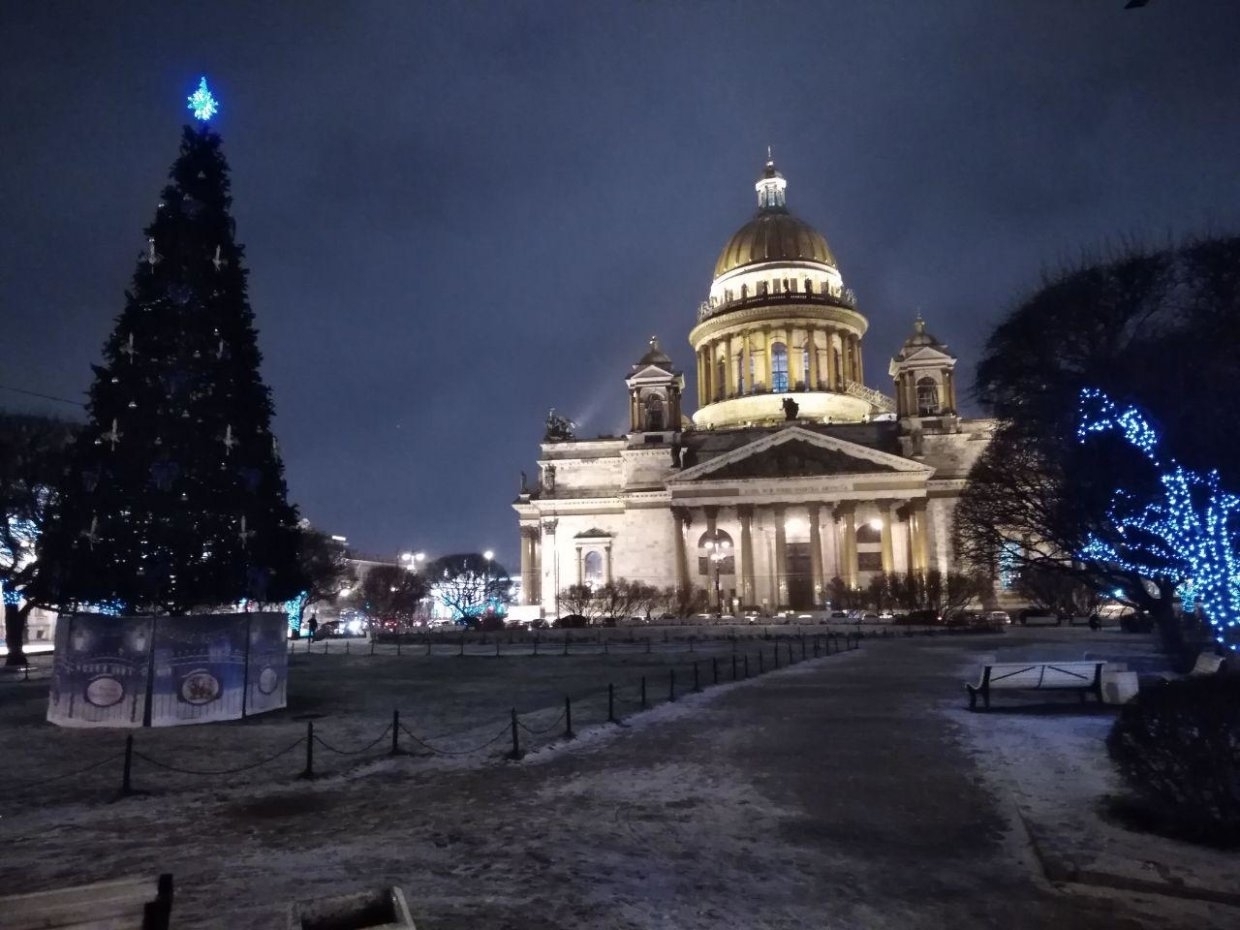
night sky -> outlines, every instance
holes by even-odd
[[[864,342],[868,384],[890,392],[885,366],[920,312],[970,371],[992,323],[1047,270],[1130,239],[1154,243],[1195,231],[1240,227],[1240,13],[1233,0],[1153,0],[1145,10],[1123,11],[1123,0],[858,0],[854,2],[236,3],[4,3],[0,16],[0,385],[81,399],[128,284],[179,140],[185,97],[205,73],[224,108],[215,122],[231,164],[238,239],[247,246],[251,290],[291,495],[311,521],[368,552],[494,550],[515,572],[518,471],[531,472],[548,407],[572,416],[584,436],[623,431],[628,403],[622,380],[654,332],[693,381],[687,336],[722,244],[755,210],[753,186],[769,143],[788,182],[790,209],[824,233],[871,326]],[[0,390],[3,406],[75,414],[75,409]]]

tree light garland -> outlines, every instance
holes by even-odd
[[[1161,463],[1156,454],[1160,439],[1158,432],[1135,407],[1118,408],[1105,393],[1088,387],[1081,392],[1078,440],[1084,442],[1096,434],[1115,429],[1153,465],[1163,471],[1158,478],[1164,490],[1164,498],[1144,503],[1122,490],[1116,491],[1108,509],[1108,518],[1121,539],[1118,543],[1091,535],[1080,555],[1085,559],[1113,564],[1123,571],[1132,572],[1146,578],[1164,578],[1173,582],[1187,610],[1198,604],[1213,627],[1216,641],[1226,646],[1240,625],[1240,563],[1236,552],[1239,528],[1235,522],[1240,510],[1240,496],[1223,491],[1216,470],[1203,474],[1185,468],[1173,459]]]
[[[208,88],[205,76],[201,76],[198,86],[194,93],[188,97],[187,108],[191,110],[195,118],[204,122],[208,121],[218,113],[219,109],[218,102],[213,96]]]

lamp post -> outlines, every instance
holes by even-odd
[[[731,546],[730,541],[719,538],[720,534],[717,530],[714,539],[708,542],[709,556],[713,568],[715,601],[719,619],[723,616],[722,606],[720,571],[722,561],[727,557],[727,553]]]
[[[483,557],[486,563],[483,594],[483,612],[486,613],[489,607],[490,594],[489,590],[491,574],[491,563],[494,556],[494,551],[489,549],[483,552]]]

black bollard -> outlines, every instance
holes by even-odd
[[[819,657],[820,653],[820,638],[817,636],[814,637],[813,652],[815,658]]]
[[[299,777],[305,779],[310,779],[314,777],[313,766],[314,726],[313,720],[307,721],[306,752],[305,768]]]
[[[804,660],[807,658],[807,652],[806,643],[804,635],[802,635],[801,640],[801,659]]]
[[[640,706],[643,711],[648,708],[647,707],[646,677],[643,675],[641,678],[641,693]]]
[[[519,743],[518,715],[514,707],[511,711],[511,727],[512,749],[508,757],[512,761],[520,760],[522,756]]]
[[[375,653],[375,641],[373,633],[371,633],[370,644],[370,654],[372,657]]]
[[[330,641],[325,639],[323,653],[324,655],[328,654],[330,645]]]
[[[776,641],[773,648],[773,668],[777,670],[779,667],[779,643],[780,642]]]
[[[734,651],[731,657],[732,680],[736,681],[738,677],[737,670],[738,663],[737,662],[737,656]]]
[[[565,696],[565,738],[570,740],[576,737],[572,727],[572,718],[571,697]]]
[[[669,701],[674,702],[676,698],[675,695],[675,669],[669,669]]]
[[[758,654],[758,674],[760,675],[764,673],[764,658],[763,653],[761,649],[759,649]]]
[[[698,662],[693,662],[693,690],[695,693],[701,691],[699,676],[699,671]]]
[[[464,651],[465,639],[463,635],[462,635],[459,642],[459,646],[458,657],[464,657]]]
[[[608,722],[616,723],[614,703],[614,685],[609,682],[608,689]]]
[[[133,749],[133,734],[127,734],[126,739],[123,768],[123,778],[120,792],[122,796],[129,796],[132,792],[131,776]]]
[[[500,640],[497,636],[495,643],[495,655],[497,658],[500,657]]]
[[[399,713],[398,709],[394,709],[391,727],[392,731],[392,737],[390,755],[394,756],[400,754],[399,743],[399,730],[400,726],[399,719]]]
[[[716,657],[712,657],[712,663],[713,683],[717,686],[719,683],[719,676],[718,661]]]
[[[748,678],[750,673],[749,670],[749,660],[747,652],[743,657],[744,661],[744,678]]]
[[[397,656],[401,656],[402,634],[398,633],[396,636],[396,645],[397,649],[396,652]],[[429,641],[428,643],[428,655],[429,653]]]

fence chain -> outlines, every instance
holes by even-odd
[[[261,767],[284,755],[304,743],[306,738],[303,736],[287,747],[272,755],[258,762],[234,768],[221,770],[199,770],[187,769],[160,762],[135,749],[133,755],[158,768],[180,774],[202,776],[211,776],[233,774]]]
[[[51,776],[30,781],[20,780],[9,780],[5,782],[6,785],[22,787],[35,787],[77,776],[96,769],[122,758],[125,754],[121,752],[91,764],[83,768],[55,776]]]
[[[564,720],[566,716],[566,711],[561,711],[560,715],[549,725],[543,728],[531,728],[523,722],[518,719],[518,726],[527,733],[531,735],[541,735],[549,732],[558,727]]]
[[[496,736],[473,748],[464,750],[448,750],[435,747],[412,732],[402,723],[399,728],[416,743],[436,755],[453,756],[463,756],[478,752],[492,745],[500,740],[510,735],[510,724],[506,722],[503,727]]]
[[[360,755],[372,749],[382,741],[386,739],[391,731],[391,723],[375,739],[366,745],[356,750],[342,750],[331,745],[316,733],[315,740],[327,750],[342,756]]]

